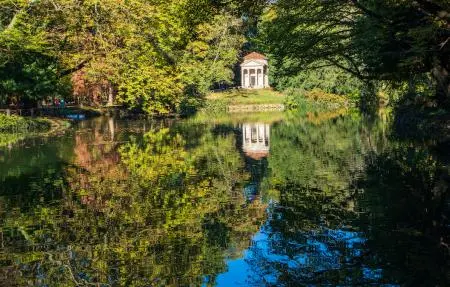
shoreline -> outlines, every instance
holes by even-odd
[[[9,130],[0,131],[0,148],[8,146],[9,147],[23,140],[35,137],[47,137],[64,131],[72,125],[70,120],[60,118],[50,117],[46,117],[26,118],[25,120],[22,116],[20,120],[23,120],[29,122],[39,123],[41,125],[37,128],[21,129],[18,126],[10,128]],[[48,128],[44,129],[43,126],[44,124],[48,124]]]

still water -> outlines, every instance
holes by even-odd
[[[389,116],[385,114],[376,119],[367,119],[357,114],[309,114],[301,117],[275,113],[172,121],[144,121],[101,118],[79,122],[68,130],[52,137],[29,139],[0,150],[0,286],[450,286],[449,251],[449,228],[450,202],[448,198],[449,168],[448,150],[440,148],[438,142],[400,139],[390,129]]]

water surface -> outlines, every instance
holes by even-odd
[[[449,248],[448,155],[433,142],[399,139],[391,131],[387,115],[374,119],[338,113],[310,114],[301,117],[281,113],[170,121],[140,121],[100,118],[80,122],[64,133],[51,137],[30,139],[0,150],[0,285],[9,286],[345,286],[449,286]]]

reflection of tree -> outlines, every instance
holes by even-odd
[[[233,125],[218,125],[214,128],[205,124],[178,123],[169,128],[152,128],[142,137],[138,136],[124,145],[118,142],[127,139],[117,127],[112,138],[110,123],[101,119],[92,126],[85,126],[74,138],[75,147],[62,141],[49,152],[73,157],[74,167],[60,162],[36,173],[35,164],[6,176],[8,189],[1,185],[0,214],[2,219],[1,240],[2,245],[0,279],[10,285],[71,286],[100,283],[118,286],[161,286],[214,285],[218,274],[226,270],[225,259],[244,257],[251,269],[249,283],[257,286],[348,285],[371,285],[394,284],[417,285],[447,285],[445,271],[449,269],[446,246],[449,242],[445,202],[448,190],[448,171],[426,147],[414,148],[407,144],[388,139],[385,122],[376,120],[367,121],[354,114],[316,122],[309,119],[295,119],[271,126],[270,157],[259,160],[252,159],[237,151],[242,137]],[[267,209],[258,196],[248,201],[249,183],[257,183],[257,194],[276,198]],[[9,194],[14,187],[23,194],[17,198]],[[252,245],[248,240],[256,233]]]
[[[364,169],[364,156],[371,147],[365,144],[366,130],[359,117],[350,116],[340,117],[326,121],[319,125],[303,120],[298,120],[276,126],[272,132],[272,156],[269,165],[271,172],[271,181],[276,185],[278,181],[283,184],[299,184],[306,188],[320,190],[333,196],[336,190],[349,190],[357,175]]]
[[[359,185],[365,191],[358,201],[360,208],[366,211],[361,219],[363,226],[371,226],[371,228],[363,228],[369,239],[367,244],[376,255],[371,257],[372,262],[381,262],[385,267],[385,277],[397,278],[400,282],[409,286],[447,286],[450,281],[450,266],[448,245],[450,241],[448,196],[450,179],[449,170],[440,163],[437,156],[430,153],[429,149],[422,147],[413,147],[404,144],[394,147],[386,152],[372,156],[367,168],[367,178],[361,179]]]
[[[3,227],[10,232],[3,235],[7,260],[12,269],[21,267],[22,275],[15,278],[19,285],[29,279],[35,285],[56,284],[60,286],[69,286],[101,283],[125,286],[169,286],[200,285],[205,282],[214,286],[216,274],[225,271],[225,258],[239,256],[240,252],[248,247],[251,235],[257,231],[264,218],[265,205],[258,201],[248,203],[242,193],[243,182],[247,178],[241,158],[235,149],[234,139],[231,135],[217,140],[211,133],[205,132],[194,147],[188,149],[183,135],[165,129],[153,130],[145,135],[143,142],[137,141],[122,146],[119,154],[99,143],[101,135],[86,138],[82,136],[76,138],[77,168],[66,168],[64,177],[69,183],[63,186],[63,199],[54,205],[48,204],[35,206],[31,212],[14,214],[14,218],[8,218]],[[115,160],[103,162],[103,158]],[[15,247],[20,242],[21,250]],[[18,222],[22,230],[16,228]]]
[[[362,175],[366,166],[365,157],[376,147],[383,148],[384,135],[378,136],[381,131],[379,124],[366,125],[359,116],[347,115],[318,122],[307,119],[296,119],[276,126],[272,129],[271,156],[269,162],[269,176],[266,184],[270,190],[278,191],[278,202],[271,207],[270,216],[262,231],[266,238],[251,248],[249,259],[254,272],[260,276],[255,278],[255,282],[264,281],[266,285],[296,286],[300,284],[327,284],[331,285],[350,284],[372,284],[378,281],[378,270],[370,266],[362,267],[361,260],[366,251],[365,245],[366,239],[356,223],[359,217],[355,204],[356,197],[359,192],[357,185],[358,180]]]
[[[368,121],[350,115],[314,124],[298,119],[272,128],[271,156],[269,162],[269,176],[265,183],[270,190],[277,190],[279,200],[270,207],[268,220],[262,228],[260,238],[251,246],[247,259],[254,275],[249,280],[257,285],[278,286],[299,286],[313,284],[338,285],[360,285],[405,284],[409,286],[446,286],[450,281],[448,277],[449,263],[447,244],[449,237],[446,203],[448,191],[448,170],[441,167],[436,157],[431,155],[427,148],[414,148],[399,142],[387,141],[386,124],[375,119]]]

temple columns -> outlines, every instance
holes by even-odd
[[[241,87],[244,88],[262,88],[269,87],[268,82],[268,71],[267,67],[257,68],[259,67],[253,67],[251,68],[241,68]]]

